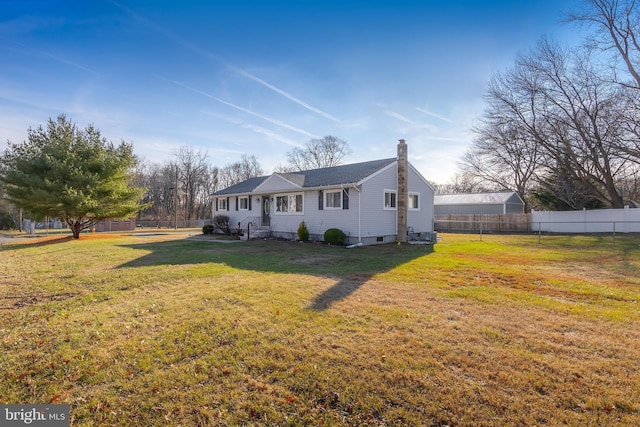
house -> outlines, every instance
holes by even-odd
[[[304,219],[312,240],[323,240],[324,232],[331,228],[340,228],[347,236],[347,244],[371,244],[400,241],[404,242],[408,239],[433,240],[433,206],[434,189],[408,161],[407,146],[404,140],[400,140],[398,147],[398,157],[290,173],[275,173],[271,175],[252,178],[216,192],[212,194],[214,216],[223,214],[229,216],[232,226],[238,225],[246,234],[247,229],[252,236],[268,236],[297,239],[297,229]]]
[[[465,215],[476,214],[480,215],[499,214],[524,214],[524,202],[515,191],[504,191],[502,192],[478,193],[441,195],[436,195],[434,199],[434,211],[436,216],[445,215]]]

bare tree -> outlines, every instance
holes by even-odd
[[[278,164],[274,167],[273,172],[276,173],[289,173],[298,171],[301,170],[295,167],[290,164]]]
[[[283,171],[299,171],[336,166],[342,164],[342,159],[351,153],[346,141],[330,135],[319,139],[312,139],[302,148],[297,147],[287,153],[288,166],[282,167]]]
[[[607,74],[603,74],[601,78],[614,83],[619,86],[622,93],[621,103],[623,99],[627,106],[622,113],[626,134],[626,141],[619,148],[631,156],[634,161],[640,162],[640,16],[640,3],[635,0],[585,0],[586,8],[580,12],[572,13],[567,17],[570,22],[583,24],[594,32],[588,35],[586,43],[605,55],[608,60]]]
[[[570,14],[569,21],[582,23],[596,30],[588,38],[587,42],[604,52],[611,52],[613,61],[611,69],[615,82],[624,86],[640,90],[640,6],[636,0],[584,0],[587,6],[584,11]],[[628,74],[626,78],[618,76],[621,70],[618,64],[621,59]]]
[[[632,202],[637,206],[635,207],[640,207],[640,167],[636,167],[629,172],[625,178],[619,183],[619,187],[620,187],[626,201]]]
[[[440,184],[433,184],[436,194],[442,195],[443,194],[477,193],[478,192],[493,191],[494,189],[486,186],[475,177],[465,172],[457,172],[454,176],[448,183]]]
[[[527,53],[518,56],[513,67],[494,76],[490,83],[486,99],[488,105],[476,130],[477,137],[462,162],[462,170],[485,182],[505,186],[512,184],[516,191],[533,192],[549,205],[574,208],[589,206],[620,207],[635,193],[635,179],[640,161],[640,45],[640,3],[635,0],[585,0],[586,8],[569,16],[569,21],[582,23],[594,30],[579,48],[569,49],[544,39]]]
[[[220,188],[225,188],[251,178],[260,176],[264,174],[264,172],[256,156],[243,154],[241,160],[224,166],[219,172],[219,182]]]
[[[529,197],[529,192],[535,180],[537,170],[542,158],[540,146],[533,141],[529,135],[512,123],[504,123],[499,117],[497,121],[488,110],[480,125],[476,126],[475,131],[477,135],[471,148],[466,152],[460,165],[461,169],[468,175],[476,178],[476,180],[497,190],[515,190],[525,202],[525,211],[530,210]]]
[[[143,169],[139,171],[139,174],[141,182],[147,190],[143,200],[148,206],[140,214],[141,217],[150,217],[157,222],[167,215],[164,209],[163,199],[164,199],[162,180],[160,179],[162,166],[159,164],[151,164],[149,165],[144,165]]]
[[[209,166],[205,174],[201,178],[202,180],[200,189],[196,195],[196,199],[195,200],[198,207],[198,218],[205,219],[211,215],[213,199],[209,196],[218,189],[219,169],[213,166]]]
[[[209,166],[207,163],[207,153],[200,150],[196,150],[192,147],[181,147],[176,155],[179,174],[178,186],[182,200],[185,220],[191,220],[196,218],[199,210],[198,201],[204,191],[209,190],[206,186],[209,182]]]
[[[620,148],[625,142],[621,110],[625,104],[621,102],[620,91],[598,77],[598,69],[591,62],[592,52],[583,48],[577,52],[562,48],[544,38],[527,54],[518,56],[514,67],[506,72],[496,75],[490,84],[488,94],[489,105],[486,115],[495,124],[509,125],[525,136],[531,150],[539,150],[546,163],[537,165],[542,172],[550,164],[564,164],[569,160],[572,180],[581,184],[572,188],[584,188],[589,197],[599,200],[606,207],[623,207],[623,200],[615,184],[627,169],[631,160]]]
[[[140,173],[142,182],[147,189],[144,201],[150,205],[140,213],[141,218],[151,219],[157,222],[163,220],[173,222],[177,216],[186,220],[203,219],[210,215],[211,201],[209,195],[217,189],[218,177],[218,168],[206,164],[206,153],[194,150],[190,147],[183,147],[176,153],[177,161],[159,164],[146,165]]]

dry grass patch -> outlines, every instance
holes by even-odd
[[[539,246],[531,236],[465,236],[447,235],[436,247],[387,245],[350,250],[309,244],[263,241],[228,244],[174,237],[116,237],[111,239],[68,241],[48,245],[4,246],[0,249],[0,295],[6,299],[19,293],[66,294],[68,298],[0,309],[1,348],[0,389],[3,403],[70,403],[73,425],[452,425],[640,425],[640,377],[636,366],[640,356],[638,259],[640,238],[614,245],[595,245],[594,238],[548,238]]]

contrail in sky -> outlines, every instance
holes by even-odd
[[[433,126],[428,124],[424,124],[418,123],[396,112],[389,110],[384,110],[385,114],[398,120],[423,129],[435,130],[437,129]]]
[[[385,110],[384,113],[389,116],[406,123],[414,125],[418,125],[415,122],[398,113],[389,110]]]
[[[28,48],[20,43],[14,42],[15,45],[20,46],[20,49],[10,49],[22,53],[44,56],[52,59],[62,64],[77,68],[79,69],[95,75],[100,77],[100,73],[94,70],[74,62],[58,56],[51,53],[34,49]]]
[[[218,102],[231,107],[238,110],[254,116],[271,123],[276,125],[293,131],[302,134],[311,138],[318,138],[320,137],[302,129],[298,128],[276,119],[268,117],[226,101],[200,90],[187,85],[181,82],[174,81],[174,83],[185,88],[214,100]]]
[[[320,138],[320,137],[302,129],[293,126],[276,119],[271,118],[252,111],[236,105],[218,98],[214,98],[219,102],[226,105],[254,116],[262,119],[276,125],[293,131],[302,134],[311,138]]]
[[[112,0],[111,2],[117,7],[143,24],[186,48],[200,55],[220,62],[232,71],[258,83],[271,90],[283,96],[293,102],[319,115],[337,123],[341,123],[341,120],[332,115],[317,108],[299,99],[283,90],[256,76],[248,72],[233,66],[223,59],[200,48],[169,32],[134,12],[130,9]]]
[[[337,123],[341,123],[341,120],[332,115],[321,110],[299,99],[277,87],[245,71],[231,66],[229,68],[238,73],[266,87],[290,100],[300,105],[309,110]]]
[[[434,117],[443,121],[451,123],[451,120],[445,117],[440,115],[426,110],[418,107],[416,107],[416,110],[421,112],[427,115]]]
[[[111,0],[111,3],[142,24],[180,45],[198,54],[207,58],[216,60],[220,62],[224,63],[223,59],[208,52],[188,42],[182,38],[168,31],[130,9],[113,0]]]
[[[240,120],[212,112],[202,111],[202,113],[215,117],[222,119],[230,123],[238,125],[244,128],[284,143],[291,146],[295,147],[299,147],[302,145],[298,143],[269,130],[256,125],[244,122]]]

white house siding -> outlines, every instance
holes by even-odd
[[[410,167],[409,172],[409,193],[419,193],[419,210],[408,210],[408,220],[407,225],[413,227],[415,232],[432,232],[434,224],[434,189],[425,181],[423,177]]]
[[[252,195],[251,210],[236,210],[236,196],[228,196],[228,211],[216,210],[217,202],[214,198],[213,209],[214,217],[218,215],[227,215],[230,219],[230,227],[235,228],[239,222],[243,222],[249,218],[255,218],[261,216],[261,198],[258,196]],[[215,199],[226,199],[227,196],[220,196]]]
[[[323,239],[324,233],[328,228],[340,228],[348,237],[348,243],[358,243],[358,191],[354,188],[349,188],[349,209],[327,209],[319,210],[318,191],[314,190],[303,192],[303,212],[297,213],[281,213],[275,212],[274,201],[271,205],[270,229],[273,236],[293,239],[297,239],[297,232],[300,222],[304,220],[312,239],[319,240]],[[253,195],[252,200],[252,210],[235,210],[235,196],[229,196],[230,211],[215,211],[214,215],[222,214],[229,216],[231,226],[235,227],[239,221],[243,223],[250,219],[260,217],[261,213],[262,200],[266,195]],[[294,190],[281,193],[269,193],[273,199],[280,194],[292,194],[302,192]]]
[[[353,188],[349,188],[349,209],[327,209],[319,210],[319,199],[318,190],[308,191],[304,192],[304,215],[280,214],[273,213],[271,216],[272,232],[277,233],[284,233],[282,237],[296,238],[298,226],[303,219],[311,235],[311,239],[322,240],[326,230],[332,228],[337,228],[343,231],[348,237],[348,243],[354,243],[358,241],[358,197],[357,190]],[[327,189],[324,191],[331,191],[331,189]]]
[[[361,198],[362,202],[362,236],[366,243],[372,243],[381,237],[383,242],[396,241],[396,209],[384,210],[384,194],[385,190],[397,191],[397,168],[395,164],[363,182]],[[409,210],[407,226],[413,228],[416,233],[433,231],[433,189],[411,166],[409,170],[408,189],[409,193],[419,193],[419,210]]]
[[[293,187],[291,183],[279,177],[266,182],[259,188],[260,194],[252,195],[252,210],[235,211],[235,196],[229,196],[229,211],[215,211],[213,215],[224,214],[230,216],[230,226],[235,227],[239,221],[243,223],[259,218],[262,212],[262,198],[268,196],[275,198],[279,194],[303,193],[303,213],[276,213],[273,201],[270,218],[271,225],[270,229],[273,236],[293,239],[297,238],[297,230],[300,223],[304,219],[312,239],[321,240],[325,231],[330,228],[340,228],[348,237],[347,243],[352,244],[361,241],[366,244],[395,242],[396,238],[396,209],[384,210],[384,190],[397,191],[397,166],[393,164],[363,181],[360,191],[352,186],[347,186],[349,194],[349,209],[319,209],[319,197],[317,189],[304,191]],[[408,224],[416,233],[433,231],[433,216],[434,210],[433,199],[434,189],[410,166],[409,171],[409,193],[419,193],[419,210],[408,210]],[[331,187],[323,191],[332,191]],[[358,238],[361,230],[361,240]]]
[[[362,186],[360,197],[362,206],[361,214],[362,216],[362,237],[366,243],[375,243],[378,238],[383,238],[382,242],[391,242],[396,240],[396,210],[384,210],[384,190],[397,190],[397,166],[394,164],[375,175],[366,179]]]

